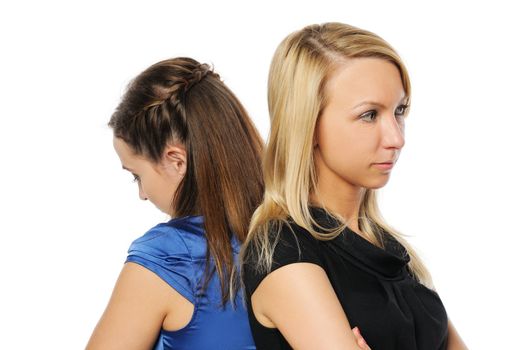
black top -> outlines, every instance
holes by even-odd
[[[388,234],[384,236],[384,249],[377,247],[359,235],[347,228],[336,238],[328,241],[317,240],[311,236],[309,232],[291,222],[292,231],[287,225],[282,225],[280,232],[271,233],[280,237],[274,252],[272,271],[289,264],[300,262],[307,262],[321,266],[327,274],[352,328],[358,326],[362,335],[370,347],[375,350],[427,350],[446,349],[447,339],[447,314],[438,294],[417,282],[409,272],[407,265],[410,259],[402,245]],[[250,301],[253,293],[267,274],[258,272],[254,270],[256,255],[254,251],[249,245],[243,272],[250,324],[257,349],[292,349],[277,328],[268,328],[262,325],[256,320]],[[312,214],[317,223],[326,228],[336,227],[338,223],[321,208],[312,208]]]

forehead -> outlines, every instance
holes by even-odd
[[[399,101],[405,97],[405,93],[402,82],[399,70],[394,64],[384,59],[378,58],[354,58],[346,60],[339,64],[326,83],[325,92],[329,101],[345,99],[351,103],[359,102],[365,100]]]
[[[116,152],[120,159],[122,164],[125,166],[128,164],[134,163],[141,160],[141,157],[138,157],[134,152],[130,146],[123,140],[122,139],[117,137],[113,137],[113,145]]]

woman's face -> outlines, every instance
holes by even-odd
[[[114,137],[113,142],[114,147],[121,161],[123,169],[129,171],[133,176],[138,185],[140,199],[148,200],[154,204],[160,210],[169,215],[173,215],[172,201],[175,192],[184,175],[184,169],[183,173],[176,163],[165,157],[157,164],[141,156],[135,154],[130,146],[124,140]]]
[[[328,79],[325,89],[327,105],[317,122],[315,134],[315,163],[319,180],[340,187],[340,185],[361,187],[371,189],[380,188],[387,183],[392,168],[396,162],[404,143],[404,130],[406,98],[399,71],[396,66],[388,61],[377,58],[355,58],[343,62]]]

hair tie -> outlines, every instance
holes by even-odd
[[[194,85],[198,83],[203,79],[210,73],[212,73],[208,64],[201,64],[195,68],[191,71],[190,77],[187,79],[185,79],[184,86],[184,92],[186,92],[191,89]]]

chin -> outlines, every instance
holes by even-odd
[[[364,187],[368,189],[372,189],[374,190],[379,189],[385,186],[388,182],[388,178],[384,178],[386,179],[380,179],[377,181],[371,181],[367,184]]]

